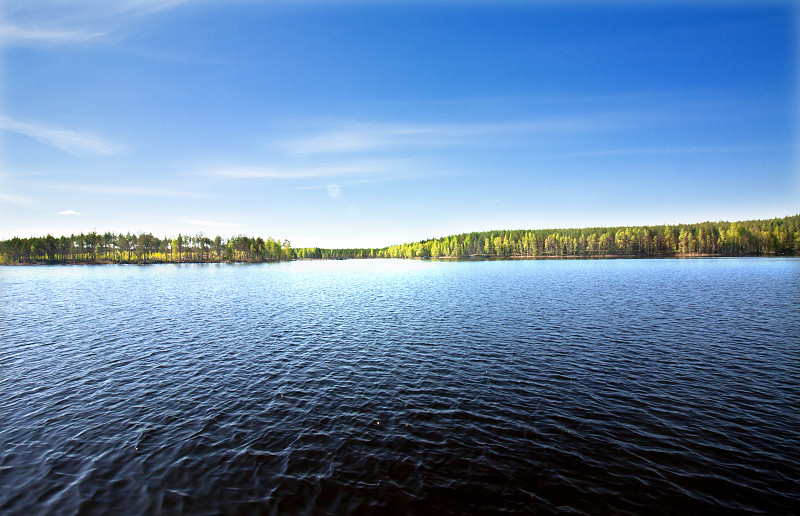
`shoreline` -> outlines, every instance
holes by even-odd
[[[398,258],[359,257],[353,258],[296,258],[289,260],[248,260],[228,261],[224,260],[190,261],[109,261],[105,260],[89,261],[47,261],[6,263],[0,264],[0,267],[31,266],[57,266],[61,265],[78,266],[123,265],[138,265],[142,266],[153,265],[214,264],[243,264],[286,263],[296,261],[331,261],[354,260],[400,260],[455,261],[504,261],[527,260],[634,260],[657,259],[697,259],[720,258],[790,258],[800,256],[796,254],[737,254],[676,253],[668,255],[653,256],[631,255],[617,255],[609,254],[589,256],[559,255],[527,255],[499,256],[483,255]]]

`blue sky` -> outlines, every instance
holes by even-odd
[[[270,236],[290,240],[294,246],[380,246],[476,230],[656,224],[774,217],[800,213],[800,169],[798,165],[798,65],[800,10],[791,2],[410,2],[306,1],[292,2],[125,0],[34,1],[4,2],[0,24],[0,237],[103,231]]]

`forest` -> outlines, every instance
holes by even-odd
[[[150,233],[132,234],[98,233],[94,231],[84,234],[55,237],[51,235],[24,238],[18,237],[0,241],[0,264],[119,263],[263,262],[302,259],[411,258],[456,259],[558,257],[649,257],[787,255],[800,254],[800,214],[781,218],[733,222],[708,222],[675,225],[528,230],[502,230],[466,233],[379,248],[293,248],[288,240],[238,235],[226,240],[219,236],[211,238],[202,234],[160,238]]]

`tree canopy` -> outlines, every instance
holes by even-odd
[[[618,256],[641,257],[661,257],[681,255],[714,255],[721,256],[794,254],[800,252],[800,215],[781,218],[734,222],[708,222],[674,225],[579,228],[530,230],[501,230],[467,233],[393,246],[380,250],[379,256],[396,258],[429,257],[548,257],[607,257]]]
[[[439,258],[590,257],[638,257],[780,255],[800,254],[800,214],[781,218],[733,222],[708,222],[674,225],[525,230],[501,230],[466,233],[379,248],[293,248],[288,240],[238,235],[226,240],[219,236],[212,239],[202,234],[160,238],[148,233],[135,234],[91,233],[56,237],[50,235],[25,238],[17,237],[0,241],[0,264],[52,263],[118,263],[259,262],[305,259],[400,258]]]

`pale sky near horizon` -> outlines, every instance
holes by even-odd
[[[798,166],[798,67],[800,8],[794,2],[609,2],[301,1],[295,2],[136,0],[4,1],[0,22],[0,238],[99,231],[263,236],[290,240],[293,246],[374,247],[479,230],[663,224],[778,217],[800,213],[800,174]]]

